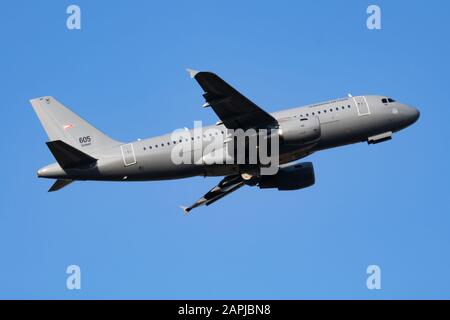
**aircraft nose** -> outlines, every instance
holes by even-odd
[[[411,125],[415,123],[420,117],[420,111],[416,108],[409,106],[407,106],[407,112],[406,112],[408,119],[408,121]]]

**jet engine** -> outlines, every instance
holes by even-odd
[[[277,174],[272,176],[261,176],[258,184],[261,189],[265,189],[276,188],[281,191],[286,191],[297,190],[309,187],[315,184],[315,178],[313,164],[309,162],[302,163],[293,165],[286,167],[280,168]]]
[[[318,117],[310,117],[306,118],[291,118],[284,121],[279,121],[279,134],[282,143],[290,145],[299,145],[316,143],[320,138],[321,134],[321,130],[320,123]]]

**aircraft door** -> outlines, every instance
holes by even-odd
[[[371,114],[370,109],[365,96],[359,96],[357,97],[353,97],[353,99],[357,108],[358,114],[358,116],[364,116],[369,115]]]
[[[131,144],[122,145],[121,148],[123,158],[124,166],[126,167],[131,166],[137,163],[136,157],[134,151],[133,144],[129,143]]]

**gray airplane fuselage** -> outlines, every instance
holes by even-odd
[[[317,118],[320,124],[320,139],[315,143],[307,147],[280,144],[280,164],[291,162],[302,158],[312,153],[322,150],[360,142],[376,143],[390,139],[392,134],[416,122],[420,114],[416,108],[395,101],[389,102],[387,97],[374,95],[344,98],[323,103],[280,111],[271,114],[276,120],[281,122],[288,119],[302,118],[306,119]],[[175,179],[199,176],[223,176],[242,173],[240,167],[236,165],[176,164],[172,161],[172,150],[179,141],[174,139],[172,133],[160,136],[127,143],[119,143],[107,146],[90,155],[98,159],[95,165],[73,169],[63,170],[57,162],[38,170],[38,177],[57,179],[111,181],[149,181]],[[204,128],[203,131],[213,128],[220,134],[226,134],[226,127],[221,124]],[[80,141],[78,148],[82,151],[88,141]],[[191,129],[190,133],[194,139],[206,139],[197,135]],[[204,149],[210,141],[201,144]]]

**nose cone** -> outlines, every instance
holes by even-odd
[[[420,112],[419,110],[415,108],[410,106],[404,105],[401,111],[402,117],[406,126],[409,126],[415,123],[420,117]]]
[[[409,115],[408,113],[409,120],[411,124],[411,125],[418,121],[418,120],[420,117],[420,111],[417,109],[413,107],[409,107]]]

